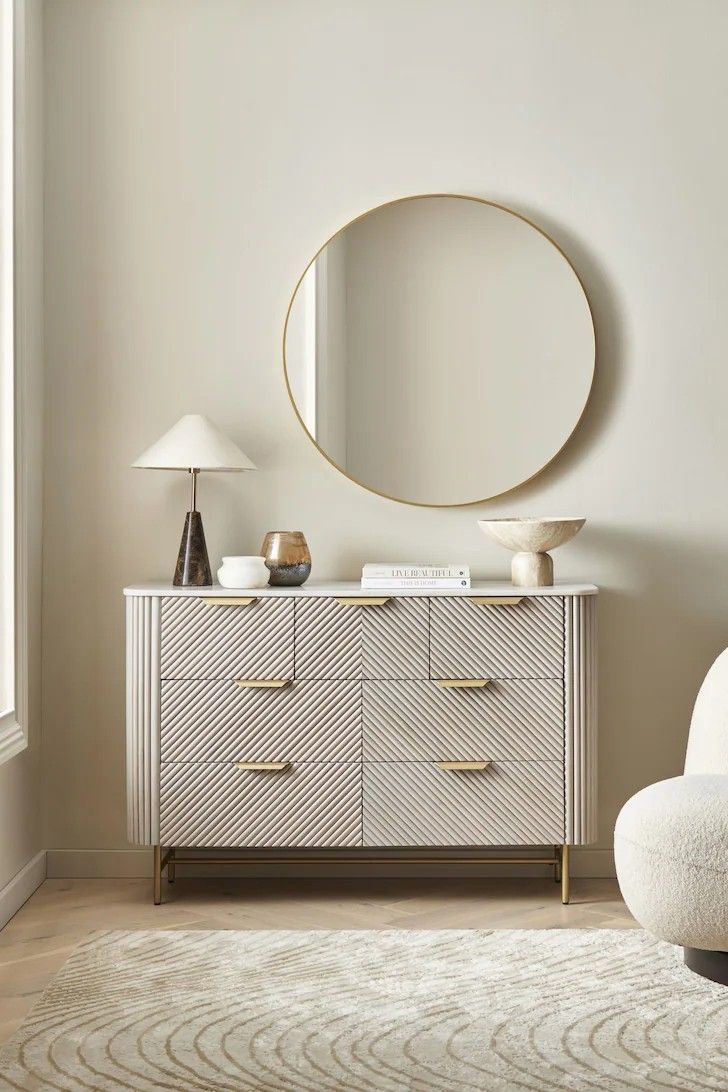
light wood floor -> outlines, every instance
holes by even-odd
[[[573,880],[571,905],[561,906],[557,887],[551,880],[463,879],[250,880],[178,879],[173,887],[164,886],[164,904],[155,908],[151,902],[151,881],[131,879],[101,880],[47,880],[0,933],[0,1043],[8,1038],[81,939],[93,931],[109,929],[286,929],[627,928],[636,927],[620,896],[614,879]]]

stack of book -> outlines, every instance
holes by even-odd
[[[363,566],[361,582],[362,589],[381,589],[404,590],[412,588],[418,588],[434,590],[447,590],[468,589],[470,585],[470,571],[468,565],[447,564],[443,565],[392,563],[368,563]]]

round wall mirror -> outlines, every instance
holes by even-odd
[[[593,381],[595,348],[592,318],[583,287],[567,258],[543,232],[518,214],[483,200],[465,196],[433,195],[401,199],[374,209],[343,228],[323,246],[302,275],[289,306],[284,337],[284,359],[287,383],[299,419],[319,450],[342,472],[370,490],[404,502],[435,506],[464,505],[497,496],[532,478],[556,456],[572,434],[585,407]]]

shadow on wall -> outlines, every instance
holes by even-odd
[[[596,345],[596,365],[594,382],[588,402],[578,426],[564,448],[548,466],[530,482],[517,488],[518,496],[526,498],[565,470],[582,460],[585,454],[595,446],[608,426],[611,415],[617,403],[623,376],[622,351],[623,347],[622,324],[616,294],[609,279],[597,258],[583,241],[575,236],[562,223],[553,221],[542,210],[520,205],[516,206],[510,201],[512,207],[549,235],[562,250],[580,278],[589,302],[594,322]],[[508,205],[509,199],[490,194],[488,199]]]
[[[693,705],[702,680],[717,655],[728,645],[728,593],[722,556],[707,543],[677,541],[661,532],[637,534],[625,527],[590,525],[590,541],[595,552],[618,562],[621,555],[632,576],[633,592],[601,589],[599,606],[600,772],[600,842],[611,838],[613,819],[626,799],[646,784],[681,774]],[[685,584],[684,573],[700,571],[699,587]],[[607,787],[621,785],[621,797]]]
[[[589,523],[589,543],[595,557],[603,556],[631,577],[632,592],[601,589],[599,606],[600,770],[600,844],[611,843],[613,820],[627,798],[646,784],[682,773],[692,708],[701,683],[715,657],[728,645],[728,585],[723,558],[711,543],[672,538],[662,531],[638,532],[626,527]],[[518,491],[521,497],[528,498],[579,461],[598,444],[617,406],[624,377],[622,317],[616,293],[601,263],[583,241],[539,210],[521,206],[520,211],[549,234],[564,251],[582,281],[592,310],[596,339],[596,368],[594,385],[584,415],[567,446],[541,475]],[[699,586],[685,580],[685,574],[700,572]],[[621,797],[614,791],[621,784]]]

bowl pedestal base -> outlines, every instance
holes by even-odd
[[[553,560],[547,552],[518,552],[513,557],[511,567],[512,584],[521,587],[544,587],[553,585]]]

